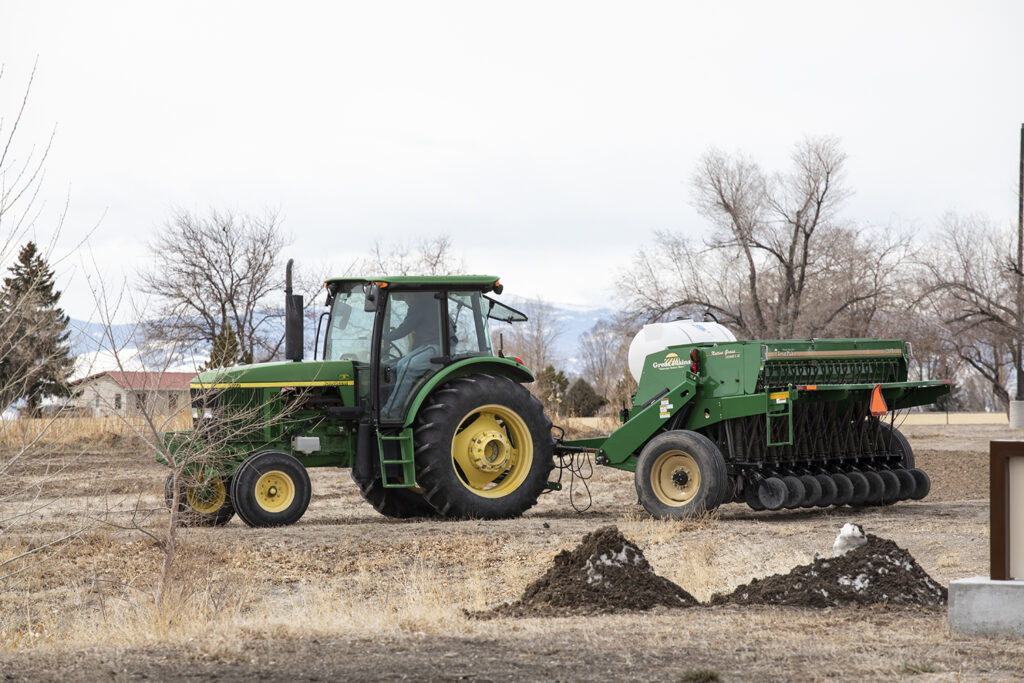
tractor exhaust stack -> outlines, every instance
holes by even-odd
[[[304,331],[303,326],[303,295],[292,295],[292,273],[293,259],[289,259],[286,266],[285,309],[285,359],[298,362],[303,360]]]

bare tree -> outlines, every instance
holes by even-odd
[[[158,339],[183,339],[193,346],[210,343],[229,322],[237,335],[242,352],[254,360],[262,361],[274,358],[284,338],[279,326],[271,322],[282,315],[278,305],[268,302],[268,296],[283,287],[280,253],[289,240],[282,232],[277,214],[270,212],[258,216],[211,210],[207,216],[198,216],[178,210],[148,247],[154,264],[140,273],[143,291],[154,296],[160,305],[148,330]]]
[[[909,248],[906,235],[873,233],[840,218],[839,209],[849,192],[844,185],[845,156],[835,138],[809,138],[795,146],[789,173],[766,174],[752,159],[711,151],[701,159],[693,180],[695,206],[712,224],[712,232],[700,243],[666,231],[657,234],[657,246],[640,251],[620,281],[630,309],[638,318],[657,319],[670,315],[699,313],[711,316],[747,338],[822,336],[839,329],[862,335],[869,330],[876,315],[900,289],[893,276]]]
[[[1020,271],[1013,258],[1015,248],[1013,231],[1000,229],[984,216],[964,216],[949,212],[942,220],[937,240],[921,254],[919,261],[922,269],[920,302],[930,305],[948,329],[953,345],[961,359],[988,381],[1000,405],[1007,409],[1010,397],[1008,386],[1011,373],[1015,373],[1019,382],[1024,380],[1020,341],[1024,333],[1024,325],[1016,305],[1016,289]]]
[[[385,243],[375,242],[372,253],[362,266],[378,275],[445,275],[456,274],[463,271],[465,267],[463,260],[454,254],[450,237],[442,234],[423,238],[414,243],[398,242]]]
[[[533,368],[536,373],[549,365],[558,366],[562,359],[557,357],[555,345],[563,333],[563,324],[557,317],[554,307],[541,298],[513,303],[529,317],[526,322],[515,323],[508,326],[495,325],[491,334],[502,334],[506,351],[520,357],[528,367]]]
[[[596,392],[608,401],[607,410],[616,409],[623,403],[627,402],[636,388],[628,369],[628,352],[630,343],[636,331],[636,323],[625,315],[618,315],[610,319],[599,321],[588,331],[581,336],[578,345],[578,353],[583,376],[592,384]]]
[[[5,590],[31,567],[50,558],[80,536],[88,522],[53,533],[38,524],[40,517],[60,500],[62,492],[56,489],[56,479],[78,454],[67,449],[57,454],[52,442],[61,440],[66,421],[51,416],[29,420],[0,420],[0,475],[5,483],[0,493],[0,531],[9,541],[22,530],[32,534],[32,541],[24,551],[5,554],[0,561],[0,580]],[[0,264],[8,264],[15,256],[18,246],[31,238],[38,243],[40,257],[49,258],[60,235],[67,210],[66,202],[53,223],[40,227],[46,207],[40,199],[46,163],[54,137],[52,132],[41,147],[25,141],[19,125],[27,110],[36,71],[33,67],[14,117],[0,116]],[[18,365],[46,365],[57,356],[64,356],[63,349],[48,352],[42,348],[34,355],[25,354],[25,338],[48,333],[58,321],[54,316],[38,315],[41,285],[49,273],[35,273],[22,279],[22,287],[7,287],[0,308],[0,392],[5,399],[0,410],[7,409],[9,400],[31,394],[37,379],[35,373],[17,370]],[[0,66],[0,88],[8,85],[4,71]]]

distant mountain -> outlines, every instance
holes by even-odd
[[[561,369],[568,374],[580,374],[581,366],[578,356],[579,339],[598,322],[611,319],[615,313],[613,309],[601,307],[576,306],[569,304],[551,304],[557,321],[561,327],[561,332],[555,343],[555,356],[563,361],[564,365]]]
[[[193,355],[170,357],[156,346],[142,344],[141,323],[128,323],[112,325],[109,334],[102,323],[72,319],[70,323],[72,352],[76,359],[75,379],[99,372],[117,370],[119,365],[111,348],[111,335],[122,364],[128,370],[159,369],[175,371],[191,371],[206,362],[209,356],[209,348],[197,349]],[[578,372],[579,362],[577,357],[579,338],[599,321],[610,319],[615,312],[609,308],[551,303],[553,315],[562,331],[555,343],[555,356],[563,361],[563,370],[570,374]],[[312,358],[313,339],[316,332],[316,322],[307,317],[305,331],[308,358]],[[505,301],[513,307],[528,308],[528,302],[510,298]],[[275,320],[273,333],[283,333],[283,324]]]

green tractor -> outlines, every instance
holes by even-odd
[[[521,384],[535,379],[524,363],[492,349],[489,321],[521,322],[526,316],[487,295],[503,291],[494,276],[348,277],[327,280],[326,330],[321,340],[319,323],[313,361],[303,360],[302,297],[291,293],[291,264],[289,260],[286,293],[285,361],[205,371],[191,381],[194,430],[165,433],[166,463],[176,465],[164,488],[168,505],[177,503],[186,524],[224,525],[236,513],[250,527],[290,525],[301,519],[310,501],[311,487],[307,467],[349,467],[364,499],[383,515],[400,518],[432,516],[491,519],[518,516],[536,503],[554,465],[551,425],[540,403]]]

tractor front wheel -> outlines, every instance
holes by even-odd
[[[506,377],[476,374],[450,380],[432,394],[419,412],[414,429],[417,484],[422,488],[425,499],[442,517],[496,519],[517,517],[534,505],[546,485],[554,463],[550,421],[544,413],[542,405],[521,385]]]
[[[656,518],[681,519],[718,507],[725,499],[728,482],[726,465],[721,453],[714,443],[699,433],[685,430],[672,430],[654,437],[642,450],[637,460],[635,472],[635,486],[640,501],[644,508]]]
[[[219,477],[213,477],[202,482],[191,482],[189,476],[182,474],[179,478],[178,506],[179,524],[186,526],[220,526],[228,523],[235,513],[229,492],[231,483]],[[165,503],[168,509],[172,509],[174,498],[174,475],[170,474],[165,481]]]
[[[293,456],[284,452],[267,451],[257,453],[246,459],[232,477],[231,498],[239,517],[248,525],[254,527],[266,527],[290,525],[298,521],[307,509],[311,495],[310,479],[304,466]]]

